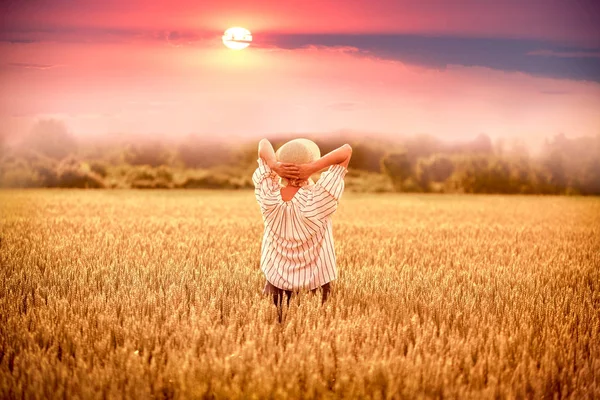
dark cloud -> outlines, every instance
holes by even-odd
[[[0,31],[0,41],[17,44],[47,42],[66,43],[114,43],[151,42],[165,42],[179,45],[192,43],[216,36],[216,33],[208,32],[199,32],[176,30],[158,30],[91,28],[76,28],[60,27],[62,28],[29,29],[5,31]]]
[[[183,31],[170,31],[165,34],[166,41],[170,44],[175,46],[190,45],[203,39],[207,36],[193,32]]]
[[[565,51],[543,50],[539,50],[533,51],[528,53],[528,55],[539,56],[545,56],[567,58],[600,58],[600,51],[585,49],[581,49],[577,51]]]
[[[31,39],[11,39],[6,41],[10,42],[8,43],[15,44],[26,44],[37,43],[38,41]]]
[[[172,31],[168,33],[167,38],[169,40],[176,41],[180,39],[181,38],[181,34],[179,32],[175,31]]]
[[[393,34],[382,35],[368,34],[295,34],[291,35],[274,35],[258,44],[263,47],[276,47],[286,49],[299,49],[313,46],[337,48],[355,48],[358,54],[436,68],[445,68],[450,65],[456,65],[486,67],[509,72],[521,72],[534,75],[556,78],[593,81],[600,82],[600,48],[583,48],[562,45],[547,41],[518,39],[492,38],[470,38],[462,37],[405,35]]]

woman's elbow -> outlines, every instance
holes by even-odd
[[[345,144],[342,146],[348,155],[349,157],[352,153],[352,148],[349,144]]]
[[[259,157],[262,151],[269,142],[268,139],[264,138],[260,140],[258,144],[258,149]]]

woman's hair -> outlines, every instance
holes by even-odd
[[[320,158],[321,154],[318,145],[309,139],[299,138],[290,141],[281,146],[276,153],[277,160],[281,162],[288,163],[304,164],[312,162]],[[293,183],[284,178],[280,178],[280,183],[283,187]],[[313,184],[312,180],[308,179],[309,184]],[[294,186],[300,186],[302,185],[294,184]]]

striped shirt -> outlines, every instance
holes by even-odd
[[[262,242],[260,266],[267,280],[275,287],[286,290],[306,288],[310,290],[317,288],[337,278],[336,256],[335,256],[331,216],[336,210],[344,188],[344,179],[347,169],[337,163],[322,173],[320,179],[313,185],[301,187],[291,200],[287,201],[282,200],[278,176],[273,172],[263,160],[258,158],[258,167],[253,175],[256,199],[260,207],[264,223],[264,233]]]

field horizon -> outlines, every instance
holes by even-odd
[[[341,398],[600,398],[600,198],[572,196],[346,193],[332,219],[339,275],[327,304],[320,306],[318,297],[302,293],[294,297],[281,325],[271,300],[260,293],[265,279],[259,267],[262,219],[251,190],[0,190],[0,398],[29,398]]]

